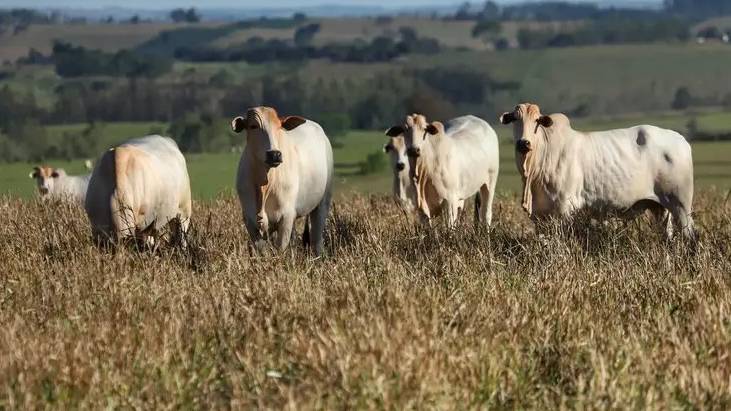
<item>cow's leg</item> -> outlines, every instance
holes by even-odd
[[[459,216],[460,201],[455,199],[451,199],[446,201],[447,211],[447,223],[449,228],[454,228],[456,225],[458,214]]]
[[[284,251],[288,247],[291,240],[296,213],[294,210],[290,210],[282,215],[280,220],[277,225],[276,237],[275,244],[279,251]]]
[[[248,212],[245,210],[243,211],[244,217],[244,223],[248,233],[250,237],[251,242],[254,246],[257,252],[261,252],[265,249],[266,245],[266,241],[263,237],[258,224],[257,219],[257,214],[254,212]]]
[[[484,184],[480,189],[481,207],[479,212],[480,222],[488,227],[491,225],[492,219],[492,208],[494,197],[494,192],[495,184],[492,182],[491,187],[487,184]]]
[[[179,228],[179,232],[180,244],[183,248],[187,248],[188,243],[187,242],[187,238],[190,227],[190,216],[186,217],[180,217]]]
[[[682,206],[683,205],[679,205],[670,210],[673,219],[675,223],[676,228],[680,230],[685,239],[690,241],[691,243],[695,243],[697,239],[693,220],[689,210]]]
[[[169,238],[174,245],[179,245],[183,248],[187,248],[187,233],[189,229],[190,222],[190,218],[182,215],[181,213],[171,220],[169,224],[170,230]]]
[[[654,200],[643,200],[638,202],[625,212],[623,216],[625,220],[633,219],[648,211],[651,213],[651,221],[654,222],[667,241],[672,240],[674,233],[673,231],[672,216],[668,209],[661,204]]]
[[[672,241],[674,234],[673,220],[671,212],[658,204],[658,206],[650,209],[651,212],[655,221],[655,222],[667,241]]]
[[[312,211],[308,217],[310,221],[310,230],[309,234],[311,247],[317,256],[321,256],[323,254],[324,246],[324,233],[326,222],[329,212],[331,200],[331,194],[328,190],[325,194],[319,205]]]
[[[179,210],[178,218],[178,231],[176,234],[178,235],[179,243],[183,248],[187,248],[187,237],[190,226],[191,219],[192,213],[192,201],[188,195],[188,198],[184,201]]]
[[[674,227],[681,232],[685,239],[694,244],[697,240],[694,224],[691,214],[690,201],[686,203],[682,202],[675,194],[660,196],[660,203],[668,210],[671,215],[671,219],[674,223]]]

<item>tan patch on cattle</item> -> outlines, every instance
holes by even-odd
[[[263,128],[267,128],[268,125],[273,128],[277,128],[281,125],[279,117],[275,109],[264,106],[257,107],[251,108],[247,111],[246,119],[247,127],[252,124],[256,124]]]
[[[534,121],[541,117],[541,113],[540,108],[538,105],[530,103],[521,103],[515,107],[514,114],[516,120],[523,120],[527,122]]]
[[[136,170],[137,168],[144,167],[144,158],[147,154],[138,148],[133,146],[120,146],[110,150],[114,152],[115,171],[114,169],[116,187],[112,202],[112,219],[117,230],[124,236],[134,234],[137,225],[142,219],[142,208],[144,204],[144,199],[134,198],[134,189],[130,183],[129,178],[129,174],[139,174],[140,170]]]
[[[405,150],[405,141],[403,136],[402,135],[400,136],[392,137],[391,136],[389,145],[397,152],[401,152],[401,151]]]
[[[416,128],[425,129],[428,123],[425,116],[420,114],[415,113],[406,117],[406,123],[407,127],[412,128]]]
[[[274,126],[281,127],[281,121],[279,116],[277,112],[274,108],[268,107],[262,107],[263,112],[262,114],[264,118],[266,118],[270,125]]]
[[[42,166],[37,166],[33,168],[33,174],[35,174],[35,178],[51,178],[51,176],[55,170],[56,169],[47,165],[40,165]]]

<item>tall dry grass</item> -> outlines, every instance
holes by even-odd
[[[538,237],[519,208],[517,198],[499,198],[496,204],[496,224],[489,234],[465,221],[459,229],[414,230],[387,198],[355,196],[336,205],[328,231],[329,257],[316,261],[300,249],[265,257],[250,257],[237,203],[232,197],[196,207],[190,250],[168,249],[145,253],[123,248],[114,253],[94,248],[83,211],[72,207],[4,198],[0,203],[0,409],[133,407],[138,408],[466,408],[731,408],[731,206],[720,192],[705,192],[698,196],[696,220],[703,236],[699,248],[692,254],[680,243],[666,244],[659,232],[644,222],[605,225],[585,222]]]

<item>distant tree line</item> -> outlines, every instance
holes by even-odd
[[[534,49],[550,47],[562,47],[604,44],[643,43],[663,41],[686,41],[690,35],[690,25],[685,21],[673,18],[637,20],[617,18],[603,20],[586,24],[573,31],[559,31],[551,29],[532,30],[528,29],[521,29],[518,33],[518,41],[521,48]]]
[[[198,62],[221,62],[244,61],[251,63],[263,63],[275,61],[293,61],[324,58],[339,62],[349,62],[368,63],[389,61],[406,54],[430,54],[439,52],[441,48],[439,42],[435,39],[418,36],[412,28],[405,27],[400,29],[400,38],[396,40],[390,37],[380,36],[370,41],[358,41],[348,44],[330,44],[319,47],[311,45],[312,38],[319,28],[319,25],[313,24],[297,30],[292,41],[277,39],[270,39],[266,40],[259,37],[253,37],[241,44],[227,48],[190,46],[185,46],[177,48],[174,55],[175,59]]]
[[[184,9],[182,8],[178,8],[171,11],[169,16],[172,21],[176,23],[197,23],[202,19],[195,8]]]
[[[727,15],[731,14],[731,0],[665,0],[664,2],[665,10],[672,13],[701,18]]]
[[[43,13],[35,10],[22,8],[17,8],[15,9],[0,9],[0,35],[10,32],[14,35],[16,35],[28,29],[29,26],[33,24],[51,24],[59,21],[59,17],[57,13],[49,14]]]
[[[181,48],[204,48],[216,40],[227,36],[237,31],[242,30],[256,28],[285,29],[299,27],[307,22],[307,18],[304,14],[296,13],[290,18],[263,18],[210,27],[188,26],[164,31],[137,47],[135,51],[145,54],[152,54],[173,57],[177,50]]]
[[[659,18],[672,16],[697,19],[726,15],[731,14],[731,0],[664,0],[660,9],[644,9],[601,6],[601,2],[587,3],[563,1],[547,1],[541,2],[529,1],[501,6],[491,0],[478,5],[467,2],[463,3],[451,18],[457,20],[498,20],[557,21],[596,20],[610,19],[619,17],[632,19]]]
[[[115,53],[108,53],[98,50],[92,50],[62,42],[56,41],[53,46],[51,60],[55,65],[56,73],[62,77],[105,76],[146,77],[156,77],[169,71],[172,67],[172,60],[159,56],[146,55],[128,50],[121,50]],[[32,51],[28,58],[42,59],[34,55]]]
[[[294,113],[317,119],[337,146],[339,137],[350,129],[378,129],[397,120],[403,112],[420,111],[433,118],[447,118],[466,110],[482,112],[495,109],[492,105],[494,93],[518,88],[520,84],[495,82],[488,74],[473,71],[466,67],[429,68],[388,72],[361,81],[345,80],[308,80],[297,74],[271,74],[238,80],[221,72],[202,76],[190,73],[175,81],[145,77],[100,77],[65,80],[55,91],[51,106],[39,104],[32,94],[19,93],[6,86],[0,89],[0,161],[35,160],[58,157],[73,158],[95,155],[103,144],[103,122],[160,122],[170,124],[170,129],[162,130],[174,137],[186,152],[227,151],[242,143],[239,136],[229,134],[228,125],[231,117],[238,114],[247,107],[264,104],[276,107],[283,115]],[[89,123],[82,136],[76,135],[60,140],[47,136],[43,125]]]

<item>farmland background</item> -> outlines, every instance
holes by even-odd
[[[0,328],[0,409],[75,408],[497,408],[542,409],[573,408],[726,409],[731,407],[731,75],[731,4],[726,0],[673,0],[642,7],[542,2],[529,4],[484,2],[413,9],[335,7],[253,10],[192,8],[171,10],[93,9],[0,9]],[[524,101],[539,103],[545,112],[566,112],[576,129],[589,131],[652,124],[680,131],[692,144],[695,169],[694,217],[702,238],[695,250],[680,241],[666,241],[647,219],[625,222],[581,216],[571,225],[548,225],[539,236],[519,205],[519,185],[509,128],[497,124],[498,115]],[[230,132],[229,120],[255,105],[272,105],[283,115],[301,114],[322,124],[335,147],[336,197],[327,229],[326,258],[315,259],[298,245],[284,253],[250,254],[233,188],[236,166],[246,138]],[[78,206],[38,201],[29,173],[35,164],[49,164],[81,175],[85,162],[124,140],[153,133],[172,136],[186,155],[195,201],[190,248],[100,250],[91,243],[86,217]],[[383,131],[413,111],[441,121],[469,112],[489,120],[500,136],[501,163],[494,226],[489,230],[473,228],[470,209],[456,230],[416,226],[393,204]]]

